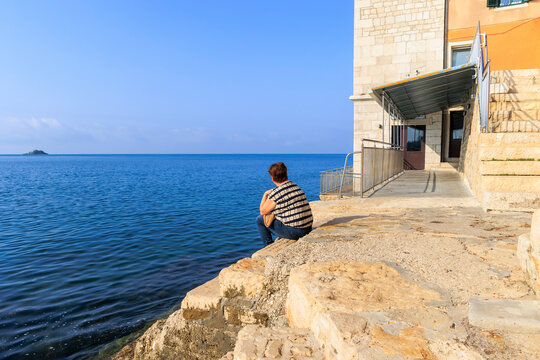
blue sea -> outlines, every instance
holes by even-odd
[[[321,170],[342,166],[344,155],[61,155],[55,156],[0,156],[0,359],[84,359],[96,356],[104,346],[143,329],[153,321],[177,308],[186,292],[216,276],[220,269],[262,248],[254,223],[262,193],[273,186],[267,172],[269,164],[283,160],[289,169],[289,178],[303,188],[310,201],[318,199]]]

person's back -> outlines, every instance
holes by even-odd
[[[305,194],[298,185],[289,180],[274,189],[267,198],[276,202],[276,206],[272,212],[275,216],[277,220],[281,221],[284,225],[296,228],[306,228],[312,226],[313,220],[311,209]]]
[[[260,214],[257,218],[257,224],[259,233],[262,240],[267,245],[273,243],[272,234],[278,237],[292,239],[296,240],[308,234],[312,230],[313,219],[311,209],[304,192],[293,182],[288,179],[286,166],[281,162],[270,165],[269,173],[276,187],[265,192],[262,198],[260,206]],[[276,217],[272,221],[265,224],[264,216],[272,216],[272,214]]]

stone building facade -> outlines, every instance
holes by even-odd
[[[399,0],[355,0],[354,43],[354,81],[353,94],[350,98],[354,104],[354,151],[360,151],[363,138],[389,141],[391,136],[388,126],[383,127],[383,114],[380,103],[373,97],[372,88],[409,78],[421,76],[467,62],[477,24],[481,24],[482,41],[488,43],[492,86],[489,111],[490,132],[540,132],[540,121],[537,71],[540,66],[540,0],[429,0],[414,2]],[[463,159],[465,123],[471,119],[464,107],[459,106],[404,121],[408,127],[420,128],[423,141],[423,162],[419,168],[429,169],[447,161],[456,164]],[[495,94],[510,98],[505,102],[497,101]],[[355,172],[360,172],[360,162],[355,158]]]
[[[381,140],[383,139],[381,106],[369,95],[372,87],[406,78],[428,73],[442,69],[444,64],[445,32],[445,0],[428,0],[420,2],[413,2],[402,0],[387,0],[383,1],[367,0],[355,0],[354,52],[354,92],[350,99],[354,102],[354,151],[359,151],[362,138]],[[441,153],[442,112],[438,112],[421,119],[410,119],[406,124],[415,125],[425,125],[425,167],[440,165]],[[386,129],[385,141],[389,135]]]

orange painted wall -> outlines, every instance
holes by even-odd
[[[488,58],[491,59],[491,70],[504,70],[523,69],[540,68],[540,17],[532,19],[517,21],[507,23],[482,26],[481,32],[487,34],[488,46]],[[474,37],[475,27],[452,30],[448,29],[448,43],[470,40]]]
[[[540,17],[540,0],[531,0],[527,3],[523,5],[515,5],[498,8],[494,7],[487,7],[487,0],[446,0],[448,3],[448,30],[465,29],[471,27],[475,27],[478,21],[483,25],[490,25],[503,24],[517,21],[534,19]]]

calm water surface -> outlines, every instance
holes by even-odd
[[[304,189],[309,200],[317,200],[319,188],[319,171],[341,166],[344,156],[338,155],[98,155],[92,156],[0,156],[0,359],[83,359],[96,355],[104,345],[138,330],[178,305],[187,291],[217,275],[220,269],[262,247],[254,223],[262,193],[273,186],[267,174],[267,168],[273,162],[284,161],[289,168],[289,177]]]

